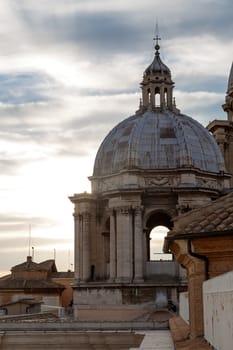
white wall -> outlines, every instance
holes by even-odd
[[[204,316],[204,334],[206,339],[215,349],[220,350],[233,350],[233,271],[230,272],[225,274],[209,280],[203,283],[203,294]]]

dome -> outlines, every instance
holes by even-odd
[[[145,71],[141,85],[142,91],[142,96],[139,109],[136,114],[126,119],[117,125],[107,136],[98,150],[95,161],[93,177],[100,177],[119,174],[119,172],[135,169],[146,171],[157,170],[165,171],[175,169],[196,169],[200,171],[214,174],[218,174],[225,171],[223,158],[220,150],[213,136],[199,123],[190,117],[180,113],[176,106],[173,96],[173,91],[174,83],[172,79],[170,70],[160,59],[158,40],[160,40],[157,35],[155,49],[155,56],[153,61]]]
[[[218,146],[211,134],[199,123],[190,117],[183,114],[168,111],[148,111],[136,114],[126,119],[113,128],[104,140],[97,153],[95,161],[93,177],[97,177],[115,174],[123,170],[127,170],[135,168],[144,170],[190,168],[195,168],[207,172],[219,173],[220,171],[224,171],[224,161]]]

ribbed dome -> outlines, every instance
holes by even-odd
[[[97,153],[94,168],[93,176],[102,176],[115,174],[123,170],[136,168],[145,170],[162,169],[172,169],[192,167],[209,172],[218,173],[225,170],[224,165],[224,161],[219,148],[214,139],[204,127],[192,118],[182,114],[177,114],[171,111],[155,112],[148,111],[141,114],[137,114],[126,119],[113,128],[104,140]]]

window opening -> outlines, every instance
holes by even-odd
[[[168,230],[170,229],[165,226],[160,225],[153,228],[150,233],[150,252],[149,257],[150,255],[150,261],[170,260],[172,260],[172,254],[167,254],[163,253],[163,249],[164,239],[167,234]]]

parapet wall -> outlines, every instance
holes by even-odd
[[[204,282],[203,287],[203,296],[204,318],[204,334],[205,338],[215,349],[220,350],[232,350],[233,344],[233,298],[233,271],[227,273]]]

